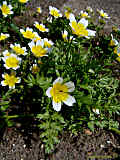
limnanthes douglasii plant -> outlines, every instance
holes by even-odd
[[[104,26],[110,18],[103,10],[98,10],[98,15],[95,14],[91,7],[88,7],[77,16],[75,16],[71,9],[66,7],[64,14],[58,9],[52,6],[49,6],[49,14],[46,20],[40,21],[35,21],[32,27],[26,26],[17,27],[17,32],[13,33],[16,41],[8,40],[11,36],[7,28],[5,33],[1,26],[0,38],[0,44],[4,39],[4,45],[1,52],[0,64],[1,70],[1,74],[0,78],[1,84],[0,86],[1,90],[0,100],[1,128],[6,125],[10,126],[14,125],[18,118],[23,117],[30,117],[40,130],[41,139],[45,146],[46,153],[50,153],[54,149],[53,145],[59,142],[62,131],[70,131],[75,134],[86,126],[93,131],[98,127],[113,130],[119,132],[118,114],[120,114],[119,91],[119,75],[116,71],[117,66],[119,66],[120,56],[120,44],[119,40],[120,36],[118,33],[119,29],[108,34],[104,34]],[[22,0],[11,2],[9,1],[4,1],[1,5],[0,10],[1,8],[0,16],[2,17],[1,25],[2,27],[5,23],[7,16],[13,24],[12,17],[17,10],[20,2],[23,6],[28,1]],[[40,6],[36,9],[37,14],[41,14],[42,10]],[[17,105],[18,110],[14,111],[14,106]],[[98,16],[98,20],[94,18]],[[9,45],[5,45],[9,41]]]

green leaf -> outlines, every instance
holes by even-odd
[[[95,122],[92,121],[88,122],[88,127],[92,130],[90,131],[94,132],[94,123]]]

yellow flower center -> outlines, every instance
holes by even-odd
[[[111,46],[115,46],[115,42],[112,40],[111,40],[109,45]]]
[[[5,35],[1,35],[0,37],[0,41],[6,39],[8,37]]]
[[[32,67],[32,73],[34,73],[34,74],[40,71],[40,68],[36,65]]]
[[[114,53],[117,54],[120,54],[118,53],[117,53],[118,47],[115,47],[114,49]]]
[[[27,31],[22,33],[25,38],[31,39],[35,38],[35,34],[28,30]]]
[[[10,56],[10,52],[8,52],[4,55],[6,56]]]
[[[45,30],[47,29],[42,26],[43,25],[36,24],[36,26],[35,24],[36,28],[43,32],[47,31]]]
[[[33,54],[37,57],[41,57],[45,55],[47,52],[47,50],[40,45],[36,46],[33,46],[32,49]]]
[[[19,0],[19,2],[24,3],[28,2],[26,1],[28,0]]]
[[[63,39],[66,40],[67,39],[67,35],[66,34],[62,34]]]
[[[18,54],[24,54],[24,50],[18,46],[14,46],[12,49]]]
[[[4,78],[5,78],[4,83],[6,85],[10,85],[8,86],[13,87],[15,84],[16,83],[18,82],[18,77],[17,79],[14,75],[10,75],[6,74]]]
[[[65,15],[68,20],[70,16],[70,14],[72,12],[69,11],[65,11]]]
[[[72,25],[73,31],[72,29],[73,33],[74,34],[75,34],[79,36],[88,36],[88,32],[83,24],[75,22],[74,20],[72,23]]]
[[[117,57],[116,60],[120,62],[120,57]]]
[[[11,68],[17,67],[19,63],[18,59],[17,59],[14,57],[8,57],[6,60],[6,65]]]
[[[51,46],[51,44],[49,42],[45,41],[44,42],[44,46],[50,48]]]
[[[57,83],[53,85],[53,87],[50,91],[51,96],[53,97],[53,101],[57,103],[62,102],[60,101],[65,101],[68,97],[68,92],[67,94],[68,90],[68,89],[66,85],[62,84],[61,85],[58,81]]]
[[[50,14],[55,17],[59,17],[61,15],[57,12],[59,11],[57,11],[53,9],[54,10],[51,10]]]
[[[100,16],[102,17],[106,17],[108,16],[104,13],[100,13]]]
[[[37,8],[37,12],[40,13],[41,13],[41,8]]]
[[[10,14],[10,9],[7,5],[3,4],[2,8],[1,6],[2,13],[6,15]]]
[[[83,13],[82,12],[81,17],[87,17],[89,16],[85,13]]]

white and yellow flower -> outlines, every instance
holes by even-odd
[[[38,13],[42,13],[42,8],[41,7],[37,7],[37,11]]]
[[[99,9],[97,10],[100,15],[100,17],[107,19],[109,19],[110,18],[107,13],[106,13],[101,9],[100,11]]]
[[[30,0],[19,0],[20,3],[26,3]]]
[[[10,46],[17,55],[27,55],[26,49],[27,51],[26,47],[21,47],[20,44],[16,44],[15,42],[15,45],[11,44]]]
[[[19,64],[21,60],[22,59],[16,56],[18,55],[12,54],[9,55],[11,56],[3,57],[2,58],[5,63],[4,65],[6,69],[10,69],[10,68],[15,70],[19,68],[20,67]]]
[[[89,5],[86,9],[86,10],[88,13],[92,13],[93,11],[93,10]]]
[[[80,14],[81,18],[89,18],[90,17],[87,12],[83,12],[83,11],[84,10],[80,11]]]
[[[32,40],[35,42],[39,41],[37,40],[41,41],[42,39],[39,35],[35,35],[37,36]]]
[[[54,110],[59,111],[61,110],[61,104],[63,101],[66,105],[70,106],[73,106],[73,103],[77,102],[76,101],[74,97],[70,95],[69,96],[69,92],[73,92],[75,88],[73,81],[72,83],[71,81],[63,84],[63,79],[60,77],[56,79],[53,83],[53,87],[49,87],[46,92],[46,94],[47,96],[52,98],[52,103]]]
[[[2,86],[7,86],[8,84],[9,88],[10,89],[14,89],[15,88],[15,84],[18,83],[20,83],[21,79],[18,77],[17,77],[13,74],[10,75],[6,73],[4,74],[2,74],[2,78],[4,78],[3,82],[2,80],[1,83]]]
[[[39,41],[39,39],[36,43],[33,41],[29,43],[28,44],[31,50],[31,51],[34,55],[34,56],[39,58],[40,57],[47,56],[48,48],[45,48],[44,45],[44,41],[43,40]]]
[[[63,33],[62,31],[62,38],[65,40],[63,41],[68,41],[68,33],[65,29]],[[73,37],[74,36],[70,36],[70,39],[69,40],[71,41]]]
[[[7,50],[6,49],[3,53],[3,55],[4,57],[9,56],[10,56],[11,53]]]
[[[74,16],[73,16],[71,17],[70,18],[70,25],[72,29],[72,33],[80,37],[84,37],[88,38],[92,36],[95,36],[96,31],[95,31],[88,29],[87,28],[88,24],[88,20],[87,20],[84,18],[83,18],[79,20],[81,21],[77,22]]]
[[[44,47],[48,48],[48,52],[50,52],[52,49],[52,47],[54,43],[50,40],[49,40],[46,38],[43,39],[44,43]]]
[[[0,36],[0,41],[7,39],[10,35],[8,34],[1,33]]]
[[[118,44],[118,42],[115,38],[114,40],[112,33],[111,35],[112,39],[110,40],[110,44],[108,45],[113,46],[117,46]]]
[[[46,38],[42,39],[44,40],[44,46],[50,48],[52,47],[54,43],[50,40],[49,40]]]
[[[118,57],[115,59],[120,62],[120,44],[118,42],[118,45],[114,47],[113,53],[114,51],[115,55],[116,53]]]
[[[120,44],[118,44],[115,48],[114,46],[114,51],[112,51],[120,57]]]
[[[50,15],[54,16],[55,18],[62,17],[62,14],[59,12],[61,11],[56,8],[51,6],[49,6],[49,11]]]
[[[37,73],[41,70],[40,69],[36,63],[34,64],[30,67],[30,69],[34,75],[35,74]]]
[[[95,108],[93,108],[92,111],[98,115],[100,114],[100,113],[99,109]]]
[[[49,16],[47,19],[48,22],[52,23],[52,17]]]
[[[33,29],[28,27],[27,26],[26,30],[20,29],[21,34],[22,32],[23,37],[27,38],[28,39],[34,39],[38,34],[35,32],[33,32]]]
[[[70,14],[72,14],[72,9],[69,7],[66,8],[64,13],[66,18],[69,19],[70,18]]]
[[[34,24],[34,25],[39,31],[44,32],[48,32],[49,31],[48,28],[45,28],[45,25],[41,24],[39,24],[36,20]]]
[[[0,4],[0,8],[4,17],[6,17],[11,14],[13,14],[13,11],[11,11],[13,7],[11,5],[7,5],[7,2],[5,1],[3,1],[2,7]]]

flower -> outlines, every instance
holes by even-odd
[[[44,41],[42,40],[40,41],[39,39],[36,43],[33,41],[29,43],[28,44],[31,49],[31,51],[36,57],[40,57],[47,56],[46,53],[48,52],[48,48],[45,48],[44,45]]]
[[[10,56],[11,53],[7,50],[6,49],[3,53],[3,55],[4,57],[9,56]]]
[[[34,39],[38,34],[35,32],[33,32],[33,29],[28,27],[27,27],[25,32],[23,29],[20,29],[20,31],[23,35],[23,37],[30,39]]]
[[[30,69],[34,75],[35,74],[37,73],[41,70],[40,69],[37,64],[33,64],[31,68]]]
[[[50,6],[49,7],[49,11],[50,15],[54,16],[55,18],[62,17],[62,15],[58,9],[54,7]]]
[[[44,40],[44,46],[50,48],[51,48],[54,43],[50,40],[49,40],[46,38],[42,39]]]
[[[52,49],[52,47],[54,43],[50,40],[49,40],[46,38],[42,39],[44,40],[44,47],[48,48],[48,52],[50,52]]]
[[[15,70],[19,68],[19,64],[21,60],[22,59],[18,57],[14,54],[10,54],[10,56],[4,57],[2,58],[5,63],[4,66],[7,68],[5,69],[10,69],[11,68]]]
[[[10,10],[12,10],[12,6],[11,5],[7,5],[7,2],[5,1],[3,1],[3,5],[1,6],[0,4],[0,8],[4,17],[6,17],[10,14],[13,14],[13,11]]]
[[[5,73],[6,74],[2,74],[2,76],[5,80],[4,79],[1,83],[2,86],[7,86],[8,84],[9,88],[10,89],[14,89],[15,87],[15,83],[20,83],[21,79],[19,77],[15,77],[15,75],[13,74],[10,75]]]
[[[1,33],[0,37],[0,41],[4,40],[9,37],[9,34],[7,34]]]
[[[114,46],[114,51],[113,52],[119,56],[120,56],[120,44],[118,44],[115,48]]]
[[[20,3],[27,3],[29,1],[27,0],[19,0]]]
[[[117,46],[118,44],[118,42],[115,38],[114,40],[112,33],[111,36],[112,38],[109,45],[112,46]]]
[[[87,12],[91,12],[92,14],[93,10],[89,5],[86,9]]]
[[[101,114],[100,113],[99,109],[93,108],[92,111],[97,114]]]
[[[37,7],[37,11],[38,13],[42,13],[42,11],[41,7]]]
[[[35,42],[37,42],[39,39],[41,42],[41,38],[37,33],[35,37],[33,40]]]
[[[77,35],[77,36],[89,38],[91,36],[95,36],[96,31],[95,31],[88,29],[87,28],[88,24],[88,20],[87,20],[84,18],[83,18],[78,22],[76,21],[74,16],[72,14],[72,17],[70,17],[70,25],[72,29],[73,34]]]
[[[73,81],[72,83],[71,81],[63,84],[63,79],[60,77],[58,77],[53,83],[53,87],[49,87],[46,92],[46,94],[48,97],[52,97],[52,102],[54,110],[59,111],[61,110],[61,102],[63,102],[67,105],[70,106],[74,105],[72,104],[76,102],[76,101],[74,97],[68,94],[68,92],[73,92],[75,88]]]
[[[89,17],[87,12],[85,12],[81,11],[80,14],[81,17],[84,18],[89,18],[90,16]]]
[[[106,13],[101,9],[102,10],[97,10],[100,15],[100,17],[108,19],[110,18],[107,13]]]
[[[62,31],[62,36],[64,40],[64,41],[68,41],[68,33],[65,29],[63,33]],[[73,36],[70,36],[70,40],[72,40]]]
[[[42,24],[40,24],[36,21],[35,20],[34,26],[38,29],[40,30],[38,31],[44,32],[48,32],[48,29],[44,27],[46,26]]]
[[[120,62],[120,58],[119,56],[115,59],[119,62]]]
[[[65,12],[64,13],[66,18],[69,19],[70,15],[71,13],[72,15],[72,9],[70,7],[66,7]]]
[[[67,39],[68,33],[65,29],[63,33],[62,31],[62,36],[65,41],[69,39]]]
[[[16,44],[15,42],[15,45],[11,44],[10,47],[17,53],[15,54],[22,55],[27,55],[26,48],[27,47],[21,47],[20,44]]]

